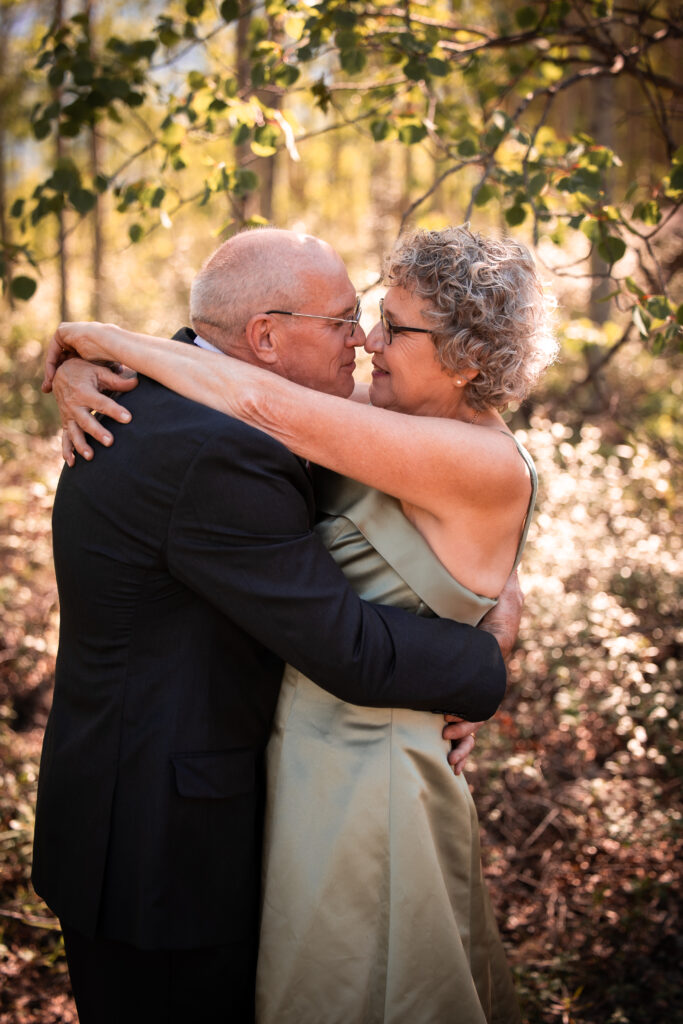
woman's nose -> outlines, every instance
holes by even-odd
[[[365,343],[365,350],[369,353],[380,351],[384,345],[384,337],[381,322],[378,322],[367,335]]]

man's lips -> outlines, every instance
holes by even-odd
[[[373,375],[382,376],[389,375],[389,371],[380,366],[373,361],[372,363],[373,369]]]

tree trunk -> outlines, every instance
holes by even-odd
[[[611,149],[614,145],[614,83],[610,78],[600,78],[593,85],[593,99],[594,103],[590,126],[592,136]],[[598,325],[603,325],[609,319],[611,311],[611,303],[603,298],[610,293],[610,280],[602,276],[608,271],[609,267],[599,254],[595,244],[591,253],[591,273],[596,276],[592,278],[588,312],[589,318]],[[603,354],[602,346],[589,343],[584,346],[583,352],[588,373],[593,372],[593,391],[589,411],[597,413],[603,409],[607,400],[604,375],[596,367]],[[610,199],[609,183],[605,182],[605,203],[609,203]]]
[[[103,198],[96,189],[96,202],[91,215],[92,223],[92,261],[93,275],[91,309],[91,314],[94,320],[102,320],[102,313],[104,304],[103,249]],[[89,141],[91,173],[95,182],[101,170],[101,142],[96,121],[92,122]],[[94,28],[94,8],[95,0],[85,0],[85,11],[88,21],[88,35],[90,42],[90,56],[93,57],[92,41]]]
[[[58,240],[60,288],[60,316],[63,321],[70,320],[70,314],[68,296],[68,258],[66,232],[66,213],[65,209],[60,209],[57,215],[58,221]],[[60,164],[65,154],[64,140],[59,131],[59,123],[57,123],[55,138],[55,152],[56,166]],[[56,31],[63,24],[64,18],[63,0],[55,0],[54,13],[54,21]],[[54,101],[61,104],[61,88],[54,88],[53,93]]]
[[[237,23],[236,46],[236,59],[238,94],[245,100],[249,92],[250,80],[249,43],[250,16],[248,3],[242,0],[241,12]],[[240,198],[232,196],[232,211],[235,215],[238,222],[237,230],[241,229],[248,218],[248,208],[249,196],[244,196]],[[249,143],[240,143],[235,150],[235,162],[238,167],[242,166],[251,154]]]
[[[10,256],[10,248],[12,243],[10,226],[8,221],[7,208],[6,163],[7,159],[6,102],[6,84],[3,84],[0,94],[0,255],[2,259],[3,271],[2,275],[3,283],[3,291],[10,308],[14,308],[14,299],[11,291],[12,271]],[[9,28],[9,18],[7,10],[3,4],[0,8],[0,68],[7,69]]]

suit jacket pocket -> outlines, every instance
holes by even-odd
[[[177,754],[170,756],[175,770],[176,787],[180,796],[198,799],[224,799],[251,792],[255,784],[255,755],[252,749],[236,749],[221,752]]]

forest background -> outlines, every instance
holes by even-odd
[[[269,222],[318,234],[338,247],[365,302],[365,327],[376,314],[381,257],[406,226],[437,228],[467,220],[484,232],[513,233],[533,246],[546,280],[557,296],[561,358],[537,392],[508,418],[537,461],[541,495],[523,567],[527,609],[503,710],[480,732],[468,775],[479,810],[487,875],[528,1023],[672,1024],[683,1019],[680,973],[680,793],[681,511],[675,496],[681,481],[681,303],[683,163],[681,144],[681,6],[654,0],[461,0],[403,3],[201,0],[132,4],[115,0],[0,0],[0,274],[2,281],[0,536],[0,760],[0,1023],[75,1021],[57,923],[29,887],[30,853],[40,743],[51,693],[59,616],[50,551],[50,507],[61,464],[55,405],[38,391],[45,342],[59,319],[99,318],[166,336],[185,323],[190,280],[210,250],[242,226]]]

